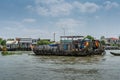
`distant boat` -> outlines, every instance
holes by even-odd
[[[120,56],[120,52],[110,52],[111,54],[116,56]]]

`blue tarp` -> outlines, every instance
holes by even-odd
[[[64,50],[68,50],[68,45],[67,44],[63,44],[65,45],[63,46]]]
[[[51,44],[48,46],[54,47],[58,46],[58,44]]]

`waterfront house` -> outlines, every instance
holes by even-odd
[[[18,42],[19,48],[23,50],[31,50],[30,45],[32,45],[32,38],[16,38],[16,39]]]
[[[39,39],[32,39],[32,46],[36,46]]]
[[[116,44],[120,44],[120,40],[117,38],[112,37],[110,38],[106,38],[106,40],[105,40],[107,44],[111,44],[109,45]]]
[[[16,50],[18,46],[18,41],[14,40],[7,40],[6,43],[7,50]]]

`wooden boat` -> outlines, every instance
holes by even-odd
[[[45,46],[43,47],[38,46],[37,48],[37,46],[33,48],[33,52],[37,55],[50,55],[63,56],[84,56],[97,55],[104,55],[105,51],[104,48],[93,49],[90,47],[85,48],[81,49],[67,50],[62,50],[57,47],[58,48],[54,48],[50,49],[52,48],[46,48],[48,47],[47,44],[45,48]]]
[[[120,56],[120,51],[119,53],[115,52],[110,52],[111,54],[116,56]]]
[[[34,48],[33,51],[36,55],[50,55],[63,56],[84,56],[97,55],[104,55],[105,51],[103,50],[96,50],[98,51],[88,50],[90,51],[86,50],[78,51],[79,50],[75,51],[71,51],[57,50],[46,50]]]
[[[89,40],[89,39],[87,40],[83,39],[79,39],[77,38],[82,38],[80,37],[82,36],[63,36],[60,38],[66,38],[69,40],[67,40],[61,39],[60,42],[60,44],[56,44],[44,45],[35,46],[33,49],[33,52],[37,55],[50,55],[65,56],[82,56],[97,55],[103,55],[105,52],[104,48],[100,42],[99,40]],[[78,39],[76,40],[76,39],[74,41],[74,38],[76,38]],[[67,38],[72,38],[71,39],[70,41],[70,39]]]
[[[87,56],[88,54],[89,53],[86,54],[85,52],[77,51],[59,51],[45,50],[37,50],[39,49],[35,50],[34,48],[33,52],[37,55],[47,55],[51,56],[49,55],[62,56]]]

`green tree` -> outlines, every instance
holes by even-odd
[[[119,35],[119,39],[120,41],[120,37]]]
[[[3,40],[1,37],[0,40],[0,45],[4,46],[2,47],[1,48],[3,52],[3,53],[7,53],[6,50],[7,52],[6,44],[6,40]]]
[[[87,39],[85,38],[92,40],[94,40],[94,37],[90,36],[92,35],[88,35],[83,39]]]
[[[1,46],[2,39],[1,37],[0,40],[0,44]]]
[[[105,45],[105,41],[103,39],[101,42],[102,45]]]
[[[1,43],[2,46],[5,46],[6,44],[6,40],[2,40]]]
[[[51,43],[50,41],[45,40],[41,40],[36,43],[39,45],[47,45]]]
[[[99,39],[104,40],[105,38],[105,36],[101,36],[101,38]]]

